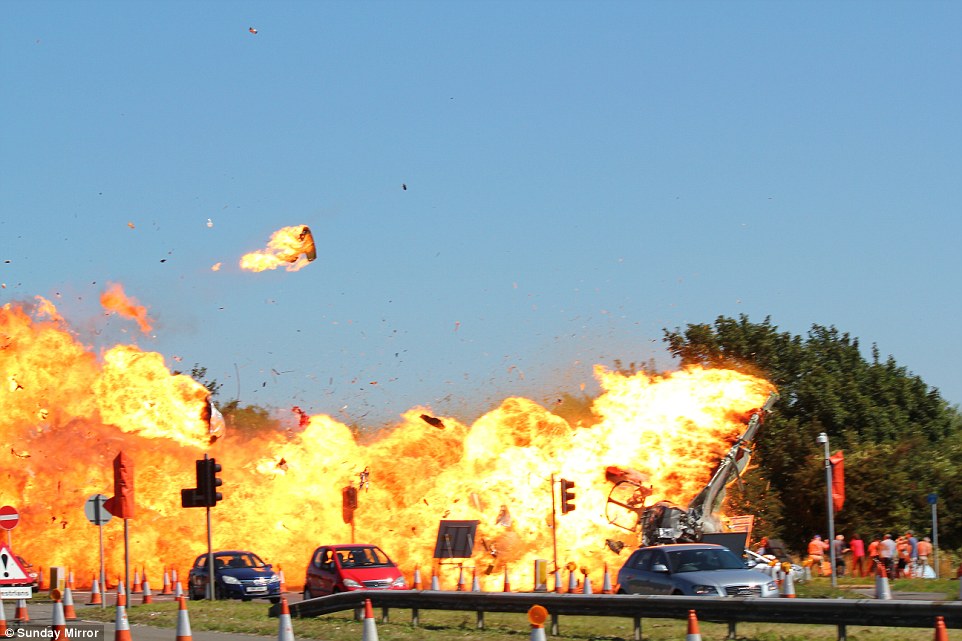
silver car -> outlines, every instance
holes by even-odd
[[[773,579],[757,571],[748,569],[744,561],[723,545],[694,543],[650,546],[636,549],[618,572],[619,593],[703,596],[734,596],[779,597],[778,587]]]

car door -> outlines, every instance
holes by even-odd
[[[645,566],[650,567],[652,557],[651,550],[644,549],[640,549],[635,551],[632,555],[626,562],[619,574],[619,580],[621,589],[625,592],[631,594],[646,594],[645,580]]]
[[[644,575],[644,584],[647,594],[654,594],[658,595],[671,594],[673,590],[673,584],[669,565],[667,556],[663,550],[652,550],[649,558],[651,563]],[[668,572],[653,570],[657,566],[662,566],[669,569]]]
[[[312,597],[324,595],[330,593],[324,590],[322,578],[322,565],[323,561],[329,553],[329,547],[318,547],[315,551],[311,558],[307,573],[306,583],[306,587],[309,591],[309,595]]]

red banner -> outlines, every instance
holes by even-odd
[[[845,495],[844,466],[844,459],[843,452],[841,451],[829,457],[832,467],[832,495],[834,510],[836,512],[840,511],[844,505]]]
[[[105,509],[113,515],[123,519],[133,518],[134,514],[134,466],[131,458],[120,452],[115,458],[113,463],[114,471],[114,489],[115,495],[104,502]]]

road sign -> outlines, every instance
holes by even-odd
[[[92,524],[100,526],[105,524],[111,520],[112,516],[104,506],[104,502],[109,498],[102,494],[95,494],[88,498],[84,506],[85,515]]]
[[[937,503],[938,498],[936,493],[931,493],[927,495],[927,500],[928,504],[933,505]]]
[[[19,523],[20,515],[16,508],[8,505],[0,507],[0,528],[7,530],[12,530]]]
[[[0,585],[11,585],[27,583],[31,581],[28,577],[26,572],[15,555],[11,552],[9,547],[4,543],[0,545]]]

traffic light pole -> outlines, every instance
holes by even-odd
[[[206,521],[207,541],[208,557],[207,562],[208,572],[207,597],[210,601],[215,599],[215,589],[216,575],[212,547],[211,507],[207,504],[206,509]],[[208,460],[209,456],[205,452],[204,461]]]
[[[553,561],[555,572],[558,572],[557,551],[556,520],[556,507],[554,487],[555,487],[555,475],[551,474],[551,480],[550,491],[552,499],[552,513],[551,517],[552,527],[553,553]]]

